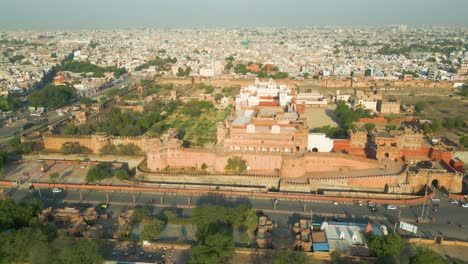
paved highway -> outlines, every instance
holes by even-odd
[[[392,229],[399,214],[401,220],[416,224],[417,217],[421,216],[422,205],[398,208],[397,210],[388,210],[384,205],[377,205],[378,211],[373,213],[366,205],[361,206],[351,203],[343,203],[335,204],[331,202],[307,202],[291,200],[278,200],[275,207],[273,200],[269,199],[245,198],[257,209],[262,210],[268,215],[281,227],[287,227],[290,223],[290,219],[295,212],[309,218],[312,210],[314,221],[331,220],[337,218],[341,221],[367,222],[369,220],[376,223],[382,223]],[[110,204],[110,210],[120,210],[137,206],[144,206],[151,210],[154,214],[158,214],[163,208],[178,208],[182,215],[189,216],[196,205],[202,202],[207,197],[192,196],[167,193],[142,193],[120,192],[106,192],[85,190],[80,192],[79,190],[65,190],[61,193],[55,194],[49,189],[41,189],[40,194],[47,205],[60,206],[67,204],[75,205],[80,204],[100,204],[106,202]],[[435,218],[435,222],[418,223],[419,235],[425,237],[431,237],[443,235],[447,238],[463,240],[468,240],[468,233],[463,226],[468,226],[468,209],[450,203],[447,198],[440,194],[436,194],[441,201],[437,211],[426,205],[424,215],[429,219]],[[13,193],[13,199],[20,201],[40,196],[38,190],[31,192],[20,188]],[[226,202],[238,200],[234,197],[226,197]],[[213,199],[219,202],[223,199]]]

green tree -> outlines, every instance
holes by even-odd
[[[150,219],[150,213],[147,209],[137,208],[132,215],[130,221],[131,219],[131,223],[134,224],[142,222]]]
[[[214,99],[215,97],[215,101],[219,102],[223,97],[224,95],[221,93],[216,93]]]
[[[128,170],[122,169],[118,170],[115,174],[115,177],[119,180],[124,181],[122,180],[127,180],[129,179],[129,175],[127,171]]]
[[[387,131],[396,130],[397,128],[396,124],[387,124],[386,123],[385,128]]]
[[[461,144],[464,148],[468,148],[468,135],[465,134],[461,136],[459,140],[460,146]]]
[[[32,92],[29,96],[29,100],[31,105],[37,107],[59,108],[67,105],[71,103],[72,99],[76,98],[76,89],[74,88],[61,85],[58,86],[48,85],[42,89]]]
[[[106,144],[99,150],[100,154],[104,155],[117,154],[118,150],[117,151],[117,146],[116,146],[112,144]]]
[[[96,101],[88,97],[81,97],[80,99],[80,103],[83,104],[87,105],[85,106],[90,106],[92,104],[96,102]]]
[[[367,130],[369,132],[375,129],[376,125],[373,123],[365,123],[363,126],[363,128]]]
[[[85,178],[87,182],[94,182],[102,180],[106,178],[109,178],[113,176],[113,173],[111,168],[109,164],[107,163],[101,163],[91,168],[87,173],[86,178]]]
[[[377,257],[388,256],[399,256],[401,252],[404,247],[404,242],[402,238],[394,233],[392,233],[387,236],[372,236],[369,241],[369,250],[372,255]]]
[[[58,251],[58,255],[56,257],[52,257],[52,261],[50,263],[76,264],[86,263],[89,264],[94,264],[103,263],[103,259],[99,252],[99,247],[97,242],[93,240],[79,240],[79,241]]]
[[[165,222],[161,220],[157,219],[152,219],[151,221],[145,224],[142,231],[140,236],[141,240],[151,241],[155,241],[162,231],[164,230],[165,226]]]
[[[364,76],[365,75],[367,77],[371,76],[372,70],[370,69],[366,69],[365,72]]]
[[[225,171],[229,173],[236,174],[240,174],[244,173],[247,169],[247,161],[238,156],[234,156],[234,157],[229,158],[225,167]]]
[[[468,84],[465,84],[460,90],[460,92],[459,92],[461,96],[468,97]]]
[[[67,142],[63,144],[61,149],[62,153],[67,155],[70,154],[79,154],[89,153],[93,152],[89,149],[83,146],[82,146],[77,142]]]
[[[444,260],[444,258],[432,250],[426,247],[418,247],[417,250],[417,254],[411,258],[410,264],[425,264],[429,263],[434,264],[444,264],[449,263],[448,261]]]
[[[49,177],[52,182],[56,182],[60,177],[60,174],[56,172],[52,173],[49,175]]]
[[[68,124],[65,128],[62,129],[61,134],[66,135],[79,135],[80,133],[80,132],[77,126],[76,126],[72,124]]]
[[[189,262],[191,264],[218,264],[229,263],[230,260],[234,252],[234,245],[231,235],[221,232],[219,233],[211,234],[207,235],[205,239],[196,244],[192,249],[192,256]]]
[[[418,101],[417,103],[416,101],[415,108],[417,112],[422,112],[427,106],[427,104],[426,103],[422,101]]]
[[[0,151],[0,170],[3,169],[4,166],[7,162],[7,153],[3,151]]]

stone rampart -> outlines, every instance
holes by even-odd
[[[38,153],[36,154],[23,155],[22,158],[25,160],[47,160],[70,161],[75,161],[82,160],[80,161],[88,160],[92,162],[112,162],[127,163],[130,168],[134,168],[138,166],[145,158],[145,156],[111,155],[84,154],[76,154],[66,155],[59,153]]]
[[[213,185],[227,185],[258,186],[262,186],[266,188],[274,187],[278,186],[280,177],[271,175],[256,175],[246,174],[242,175],[224,174],[214,174],[180,173],[168,173],[162,172],[154,173],[147,173],[140,171],[138,171],[137,177],[144,179],[145,182],[166,183],[198,184]]]
[[[139,136],[135,137],[123,137],[117,136],[97,135],[76,135],[72,136],[60,135],[56,135],[44,134],[42,137],[44,144],[44,149],[47,151],[61,151],[63,144],[70,142],[73,143],[79,143],[80,145],[89,149],[95,154],[99,153],[100,149],[104,146],[108,144],[119,145],[124,145],[133,144],[140,148],[143,152],[147,152],[149,147],[148,140],[151,140],[151,138]]]

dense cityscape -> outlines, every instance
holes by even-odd
[[[410,263],[467,263],[468,161],[468,30],[467,26],[399,23],[397,18],[394,23],[373,25],[202,27],[148,27],[120,29],[13,29],[0,27],[0,263],[185,263],[196,264],[239,263]]]

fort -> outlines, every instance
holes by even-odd
[[[439,81],[421,80],[417,79],[413,80],[390,80],[371,78],[355,77],[355,81],[351,82],[351,79],[342,77],[328,77],[318,80],[312,80],[308,79],[302,80],[277,80],[278,84],[304,86],[315,86],[335,88],[348,88],[352,87],[357,88],[382,87],[406,87],[439,88],[453,88],[453,83],[446,81]],[[199,77],[194,77],[193,79],[181,78],[173,78],[165,77],[160,80],[160,83],[165,83],[177,85],[192,85],[202,83],[219,87],[240,86],[246,86],[250,84],[254,81],[254,77],[248,78],[234,78],[230,77],[207,78]]]
[[[65,143],[77,143],[97,155],[105,145],[135,145],[146,155],[146,159],[138,167],[137,176],[144,177],[146,181],[162,183],[195,184],[217,184],[251,186],[276,189],[289,192],[321,192],[337,190],[346,191],[366,191],[392,193],[414,193],[421,192],[427,184],[445,188],[452,193],[461,193],[463,179],[460,169],[464,166],[452,158],[452,150],[428,145],[421,130],[415,126],[402,126],[399,130],[375,129],[370,131],[360,128],[348,129],[349,139],[329,139],[325,134],[309,132],[306,120],[297,109],[298,103],[305,107],[318,107],[304,102],[315,101],[318,95],[306,94],[303,99],[297,101],[295,89],[283,84],[277,85],[274,81],[262,82],[257,79],[254,84],[243,87],[235,100],[235,113],[233,117],[217,124],[217,143],[211,148],[185,148],[182,141],[176,137],[176,131],[170,130],[160,138],[138,137],[118,137],[100,133],[84,136],[67,136],[47,134],[42,135],[45,151],[50,152],[60,152]],[[226,174],[226,166],[233,157],[238,157],[246,163],[246,169],[239,174]],[[193,174],[173,174],[171,170],[193,168]],[[364,122],[388,123],[386,118],[364,119]],[[418,166],[421,161],[429,162],[430,167]],[[404,122],[413,121],[406,118]]]

